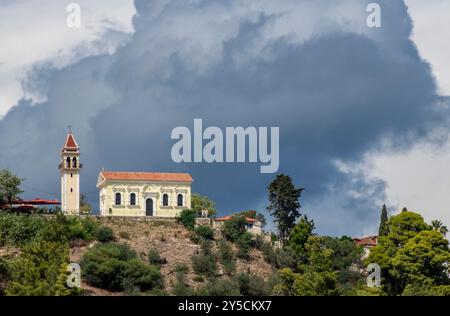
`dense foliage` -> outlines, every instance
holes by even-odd
[[[113,291],[122,291],[124,290],[132,292],[136,289],[143,291],[151,290],[155,288],[162,288],[163,284],[163,280],[158,268],[152,265],[147,264],[137,257],[137,254],[125,244],[111,243],[105,243],[96,245],[85,253],[81,261],[81,265],[84,278],[89,283],[95,286]]]
[[[299,200],[304,189],[295,187],[291,178],[292,177],[282,174],[278,174],[276,179],[272,181],[268,187],[269,195],[269,205],[267,208],[270,213],[274,218],[274,220],[277,224],[278,228],[278,234],[281,241],[286,240],[289,236],[291,230],[295,225],[297,219],[300,215],[299,210],[301,206]]]
[[[180,214],[178,218],[178,219],[187,229],[191,230],[191,231],[195,229],[195,227],[197,212],[193,210],[189,209],[184,209]]]
[[[216,215],[216,211],[215,204],[209,197],[205,196],[203,196],[197,193],[193,193],[191,197],[191,209],[197,213],[201,212],[203,210],[207,210],[210,217],[214,217]]]
[[[366,264],[373,263],[379,264],[382,270],[382,288],[384,292],[390,295],[412,295],[415,293],[421,293],[425,291],[431,293],[446,293],[446,289],[450,284],[448,265],[450,261],[450,251],[448,246],[448,242],[440,232],[433,230],[431,226],[425,223],[422,217],[416,213],[406,211],[390,218],[388,222],[389,233],[384,237],[380,237],[379,244],[371,250],[369,257],[365,261]]]

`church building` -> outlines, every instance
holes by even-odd
[[[120,172],[102,171],[99,175],[97,185],[98,190],[99,188],[100,215],[105,216],[135,216],[176,217],[183,209],[191,208],[191,185],[193,181],[192,177],[186,173],[168,173],[146,172]]]

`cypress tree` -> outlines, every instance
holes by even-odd
[[[381,218],[380,222],[378,235],[381,236],[387,236],[389,232],[389,228],[387,224],[388,218],[386,205],[383,205],[381,213]]]

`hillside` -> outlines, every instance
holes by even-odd
[[[181,224],[174,221],[138,221],[130,219],[100,218],[95,219],[102,225],[110,227],[113,231],[117,242],[128,244],[143,260],[147,260],[147,256],[150,249],[156,249],[162,257],[166,259],[168,263],[161,265],[160,270],[164,278],[164,289],[171,293],[176,277],[175,268],[177,264],[184,264],[190,269],[186,276],[186,281],[189,287],[194,288],[203,285],[204,282],[193,281],[196,275],[193,271],[191,257],[201,252],[199,244],[192,241],[190,237],[191,233]],[[236,258],[236,273],[245,272],[267,279],[274,269],[265,261],[262,252],[256,249],[250,249],[251,260],[248,261]],[[71,262],[79,262],[86,250],[98,242],[96,240],[85,245],[73,245],[70,249],[70,256]],[[82,286],[88,294],[95,295],[120,295],[125,293],[119,293],[111,292],[93,287],[83,282]],[[223,268],[219,263],[217,275],[220,278],[226,278]],[[217,252],[217,241],[218,237],[212,241],[213,252]],[[237,250],[236,245],[231,245],[235,253]]]

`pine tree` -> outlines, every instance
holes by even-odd
[[[293,183],[291,177],[280,173],[273,182],[268,186],[269,194],[269,200],[270,204],[267,208],[270,214],[274,217],[278,227],[278,232],[280,240],[283,241],[289,237],[289,232],[295,225],[295,223],[300,214],[299,210],[301,206],[299,200],[304,189],[302,188],[296,188]]]
[[[389,232],[389,228],[387,224],[388,218],[386,205],[383,205],[381,213],[381,218],[380,222],[378,235],[381,236],[387,236]]]

